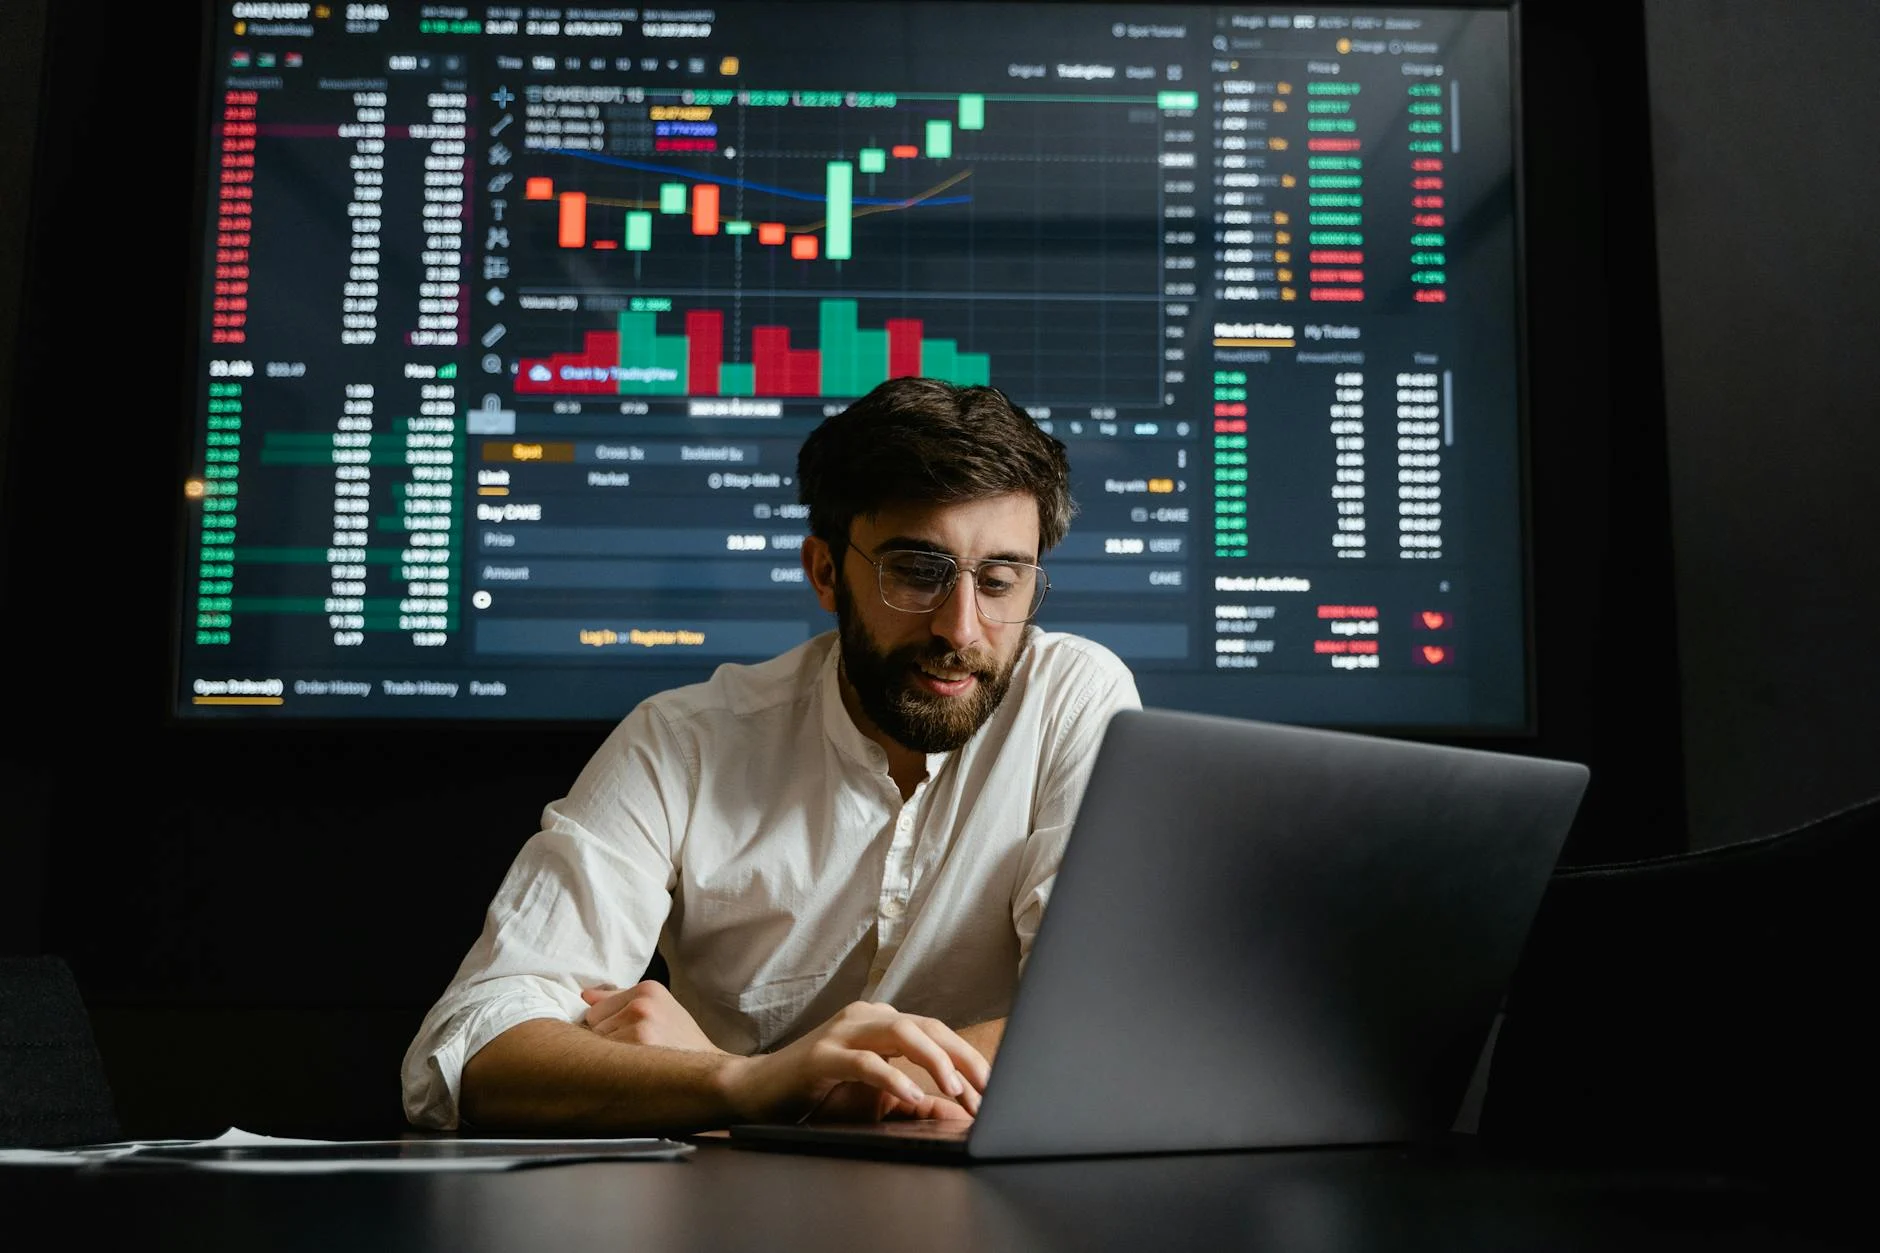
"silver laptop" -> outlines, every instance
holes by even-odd
[[[732,1126],[729,1137],[742,1145],[953,1161],[1408,1142],[1449,1133],[1590,775],[1579,763],[1152,708],[1119,713],[1110,721],[976,1121]]]

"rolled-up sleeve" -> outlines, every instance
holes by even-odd
[[[541,829],[522,846],[487,910],[481,933],[406,1051],[401,1075],[405,1116],[415,1125],[441,1130],[460,1126],[460,1079],[466,1062],[489,1042],[524,1021],[547,1018],[573,1022],[585,1011],[580,989],[608,981],[624,987],[639,979],[655,951],[670,905],[694,772],[655,710],[643,705],[619,724],[586,766],[568,796],[545,807]]]

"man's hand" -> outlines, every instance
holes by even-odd
[[[583,1025],[599,1036],[616,1041],[715,1053],[720,1052],[665,986],[649,979],[622,991],[603,986],[583,989],[582,996],[589,1006],[582,1018]]]
[[[938,1019],[901,1013],[884,1003],[854,1002],[810,1033],[775,1053],[733,1060],[722,1071],[727,1099],[740,1117],[748,1121],[797,1118],[863,1120],[882,1117],[957,1117],[975,1114],[991,1068],[981,1053]],[[934,1081],[938,1095],[929,1093],[888,1059],[903,1058],[924,1070]]]
[[[924,1093],[920,1103],[910,1103],[902,1097],[856,1080],[838,1085],[801,1120],[813,1123],[846,1123],[879,1121],[887,1119],[939,1119],[971,1121],[973,1117],[960,1102],[941,1096]]]

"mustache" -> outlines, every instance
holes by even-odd
[[[909,664],[924,663],[933,668],[954,673],[966,672],[982,678],[994,678],[997,673],[996,657],[990,652],[983,650],[953,650],[936,640],[927,645],[911,646],[898,650],[896,660]]]

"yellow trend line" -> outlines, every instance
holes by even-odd
[[[892,205],[868,206],[852,210],[851,219],[879,213],[904,210],[932,197],[971,176],[973,171],[969,169],[960,172],[924,191]],[[799,233],[809,233],[826,229],[826,218],[805,226],[789,228]]]
[[[851,219],[887,212],[904,210],[935,196],[971,176],[973,171],[969,169],[960,172],[924,191],[891,205],[866,206],[852,210]],[[659,209],[660,201],[641,201],[589,196],[587,204],[628,209]],[[826,229],[827,217],[807,225],[786,228],[796,233],[810,233]]]

